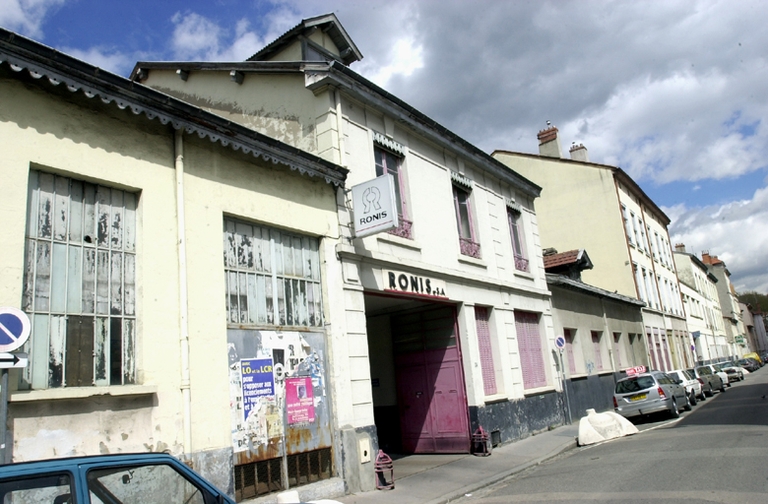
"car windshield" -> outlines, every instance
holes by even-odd
[[[687,378],[691,380],[695,380],[695,375],[693,371],[694,370],[685,370],[683,372]]]
[[[653,387],[656,384],[652,376],[640,376],[638,377],[634,377],[619,381],[616,386],[616,393],[621,394],[636,392]]]

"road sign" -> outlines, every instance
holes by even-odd
[[[555,340],[555,344],[557,348],[562,350],[565,346],[566,342],[565,338],[561,336],[558,336]]]
[[[28,316],[22,311],[13,307],[0,307],[0,352],[9,352],[21,347],[29,338],[31,326]]]
[[[27,367],[28,363],[28,353],[0,353],[0,369],[9,368],[23,368]]]

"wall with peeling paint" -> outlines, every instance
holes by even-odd
[[[137,384],[127,386],[50,388],[45,390],[17,390],[19,373],[11,371],[10,433],[13,461],[73,455],[122,452],[165,451],[188,458],[194,466],[224,489],[232,489],[232,454],[230,416],[229,384],[222,235],[225,215],[318,237],[325,258],[338,236],[335,187],[318,178],[310,178],[194,136],[184,136],[185,197],[191,387],[191,452],[184,454],[181,384],[179,265],[173,128],[134,113],[65,92],[57,96],[0,75],[0,148],[4,152],[0,165],[7,193],[0,202],[6,240],[0,251],[0,306],[18,306],[23,286],[28,174],[32,168],[138,193],[137,230],[137,336],[136,340]]]

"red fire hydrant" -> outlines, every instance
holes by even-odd
[[[384,489],[394,489],[395,485],[393,462],[391,458],[383,452],[383,450],[379,449],[375,462],[375,480],[376,488],[381,490]],[[388,474],[389,479],[386,478]]]

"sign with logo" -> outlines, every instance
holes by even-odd
[[[646,366],[637,366],[630,368],[626,369],[626,372],[627,376],[632,376],[638,374],[640,374],[646,372]]]
[[[386,270],[383,270],[384,290],[386,291],[419,295],[433,297],[447,298],[446,291],[446,283],[442,280],[436,279],[409,273]]]
[[[366,182],[352,187],[352,194],[354,214],[353,228],[356,237],[362,237],[391,229],[397,228],[399,224],[396,202],[394,179],[389,173]]]
[[[24,312],[14,307],[0,307],[0,352],[10,352],[23,346],[29,337],[31,328],[30,320]]]

